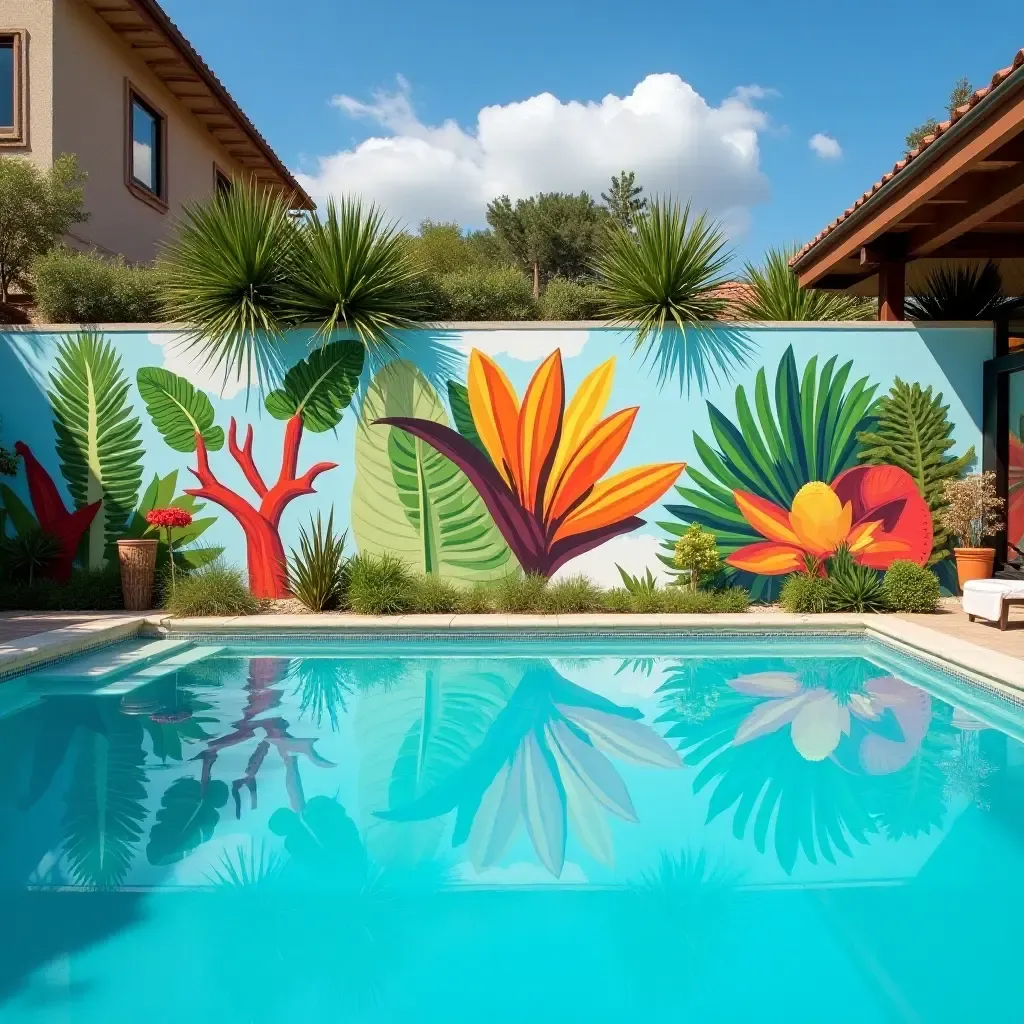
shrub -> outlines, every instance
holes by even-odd
[[[335,535],[332,508],[327,523],[323,523],[319,511],[314,521],[311,516],[309,532],[304,526],[300,527],[299,548],[292,551],[288,559],[287,571],[289,587],[296,598],[312,611],[318,612],[339,607],[345,602],[347,584],[347,561],[344,554],[347,532]]]
[[[591,320],[599,318],[602,307],[601,291],[595,283],[574,281],[556,276],[549,281],[539,300],[541,319],[557,321],[570,321]]]
[[[517,572],[504,577],[492,583],[494,605],[497,611],[505,613],[516,613],[539,612],[544,610],[545,594],[548,584],[546,578],[539,575]]]
[[[924,613],[935,612],[940,595],[939,581],[934,572],[913,562],[902,560],[893,563],[883,576],[882,587],[886,606],[893,611]]]
[[[623,587],[610,589],[602,594],[602,610],[611,613],[627,613],[632,611],[632,601],[630,593]]]
[[[251,593],[245,573],[237,567],[226,563],[218,559],[206,565],[178,575],[176,585],[166,591],[164,607],[175,617],[224,616],[253,614],[261,610],[262,604]]]
[[[549,583],[543,595],[543,611],[555,614],[573,614],[595,612],[602,608],[602,592],[589,578],[582,574],[568,577],[558,581]]]
[[[32,267],[35,297],[39,310],[48,321],[57,323],[150,322],[160,319],[159,274],[151,268],[128,265],[121,257],[108,259],[94,253],[82,253],[63,248],[56,248],[36,259]]]
[[[813,574],[802,572],[788,576],[782,586],[780,594],[780,603],[785,611],[795,613],[822,613],[828,610],[830,595],[830,585],[827,578]]]
[[[537,311],[529,279],[519,271],[510,267],[489,268],[473,267],[427,279],[425,286],[429,296],[432,313],[437,319],[455,321],[528,320],[536,318]]]
[[[458,591],[457,612],[463,614],[485,614],[495,611],[494,588],[486,583],[478,583],[467,589]]]
[[[411,608],[414,586],[414,578],[408,567],[403,561],[388,553],[380,555],[358,554],[349,561],[348,595],[350,608],[357,613],[371,615],[384,615],[399,614]]]
[[[439,614],[454,613],[459,610],[460,590],[455,584],[436,575],[429,574],[416,577],[413,581],[409,610],[426,614]]]
[[[699,523],[692,523],[684,534],[676,540],[673,563],[686,574],[687,583],[691,592],[696,592],[698,586],[705,584],[719,573],[722,564],[715,535],[711,532],[705,532]]]
[[[63,611],[88,611],[119,610],[124,608],[120,579],[120,569],[115,561],[103,568],[94,570],[74,569],[68,581],[58,583],[50,579],[36,579],[32,585],[6,582],[0,589],[0,610]]]
[[[35,526],[11,537],[5,537],[0,544],[0,556],[2,556],[4,572],[12,579],[26,582],[30,588],[39,575],[43,572],[60,556],[61,546],[57,538]]]
[[[829,611],[874,612],[884,610],[885,604],[881,573],[855,562],[847,547],[841,546],[826,564],[828,579],[828,607]]]

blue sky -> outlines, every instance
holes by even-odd
[[[163,0],[165,7],[290,167],[308,173],[304,182],[321,193],[351,188],[371,193],[406,221],[431,214],[477,222],[488,189],[588,188],[593,192],[609,166],[648,167],[639,178],[709,206],[728,224],[740,256],[756,257],[767,245],[807,240],[900,158],[905,131],[931,114],[941,118],[951,84],[963,74],[979,87],[1024,44],[1024,6],[1013,0],[991,0],[976,12],[949,0],[895,0],[877,17],[862,3],[733,2],[705,4],[653,1],[640,8],[605,1],[523,0],[512,6],[465,0],[339,2],[332,0]],[[569,102],[599,104],[609,93],[657,115],[634,145],[621,105],[570,109]],[[836,139],[842,155],[824,159],[808,143],[817,132]],[[499,107],[479,139],[477,117],[483,107]],[[548,91],[559,101],[513,107]]]

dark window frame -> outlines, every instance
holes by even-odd
[[[166,213],[168,209],[167,138],[167,115],[126,77],[125,81],[124,154],[125,185],[135,197],[161,212]],[[134,175],[133,142],[133,106],[137,103],[155,118],[158,126],[157,137],[156,170],[159,189],[155,192],[136,179]]]
[[[13,83],[14,88],[13,103],[14,125],[0,126],[0,148],[24,146],[27,142],[27,88],[28,66],[27,61],[28,33],[25,29],[0,28],[0,38],[11,41],[13,52],[13,64],[14,68]]]
[[[234,183],[231,175],[215,162],[213,163],[213,179],[214,195],[226,194],[232,188]]]

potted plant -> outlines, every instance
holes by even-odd
[[[961,590],[969,580],[986,579],[992,576],[996,548],[982,546],[984,540],[1000,530],[1003,524],[999,514],[1003,509],[1004,501],[996,495],[995,473],[987,472],[945,482],[943,490],[944,506],[938,511],[938,519],[941,525],[959,540],[961,546],[953,548]]]

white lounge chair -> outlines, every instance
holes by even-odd
[[[1019,581],[996,579],[968,581],[963,588],[962,606],[972,623],[977,618],[998,622],[1000,630],[1005,630],[1008,625],[1010,607],[1014,605],[1024,605],[1024,580]]]

